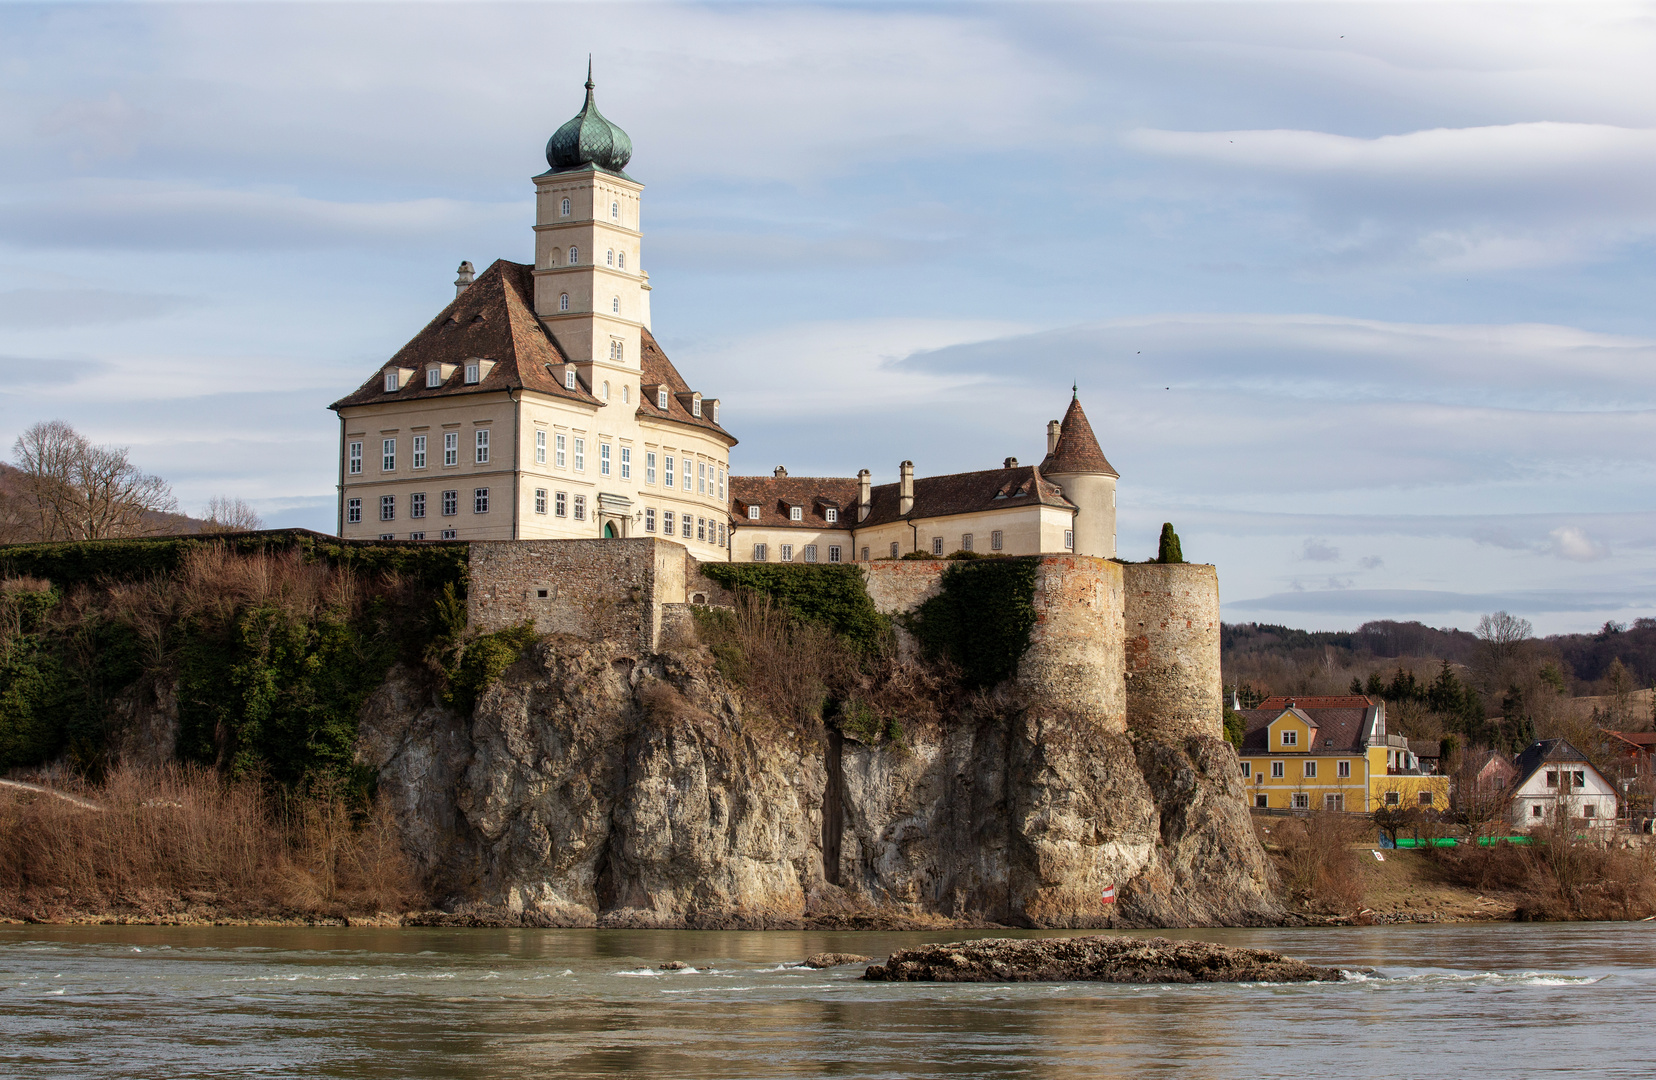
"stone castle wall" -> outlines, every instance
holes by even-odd
[[[1216,569],[1210,564],[1125,564],[1125,673],[1127,724],[1130,729],[1177,742],[1194,735],[1222,738],[1222,682],[1220,668],[1220,609]]]
[[[1042,556],[1033,600],[1038,618],[1016,680],[1025,691],[1037,690],[1044,709],[1090,723],[1107,734],[1131,730],[1176,742],[1193,735],[1222,737],[1222,692],[1219,665],[1219,599],[1215,567],[1199,564],[1126,564],[1098,557]],[[532,621],[537,631],[619,643],[642,654],[660,649],[664,635],[689,633],[688,604],[732,604],[730,593],[700,573],[700,563],[672,540],[624,539],[476,542],[471,548],[468,618],[473,630],[489,632]],[[862,563],[867,590],[877,608],[888,615],[912,611],[937,592],[947,562],[918,560]]]

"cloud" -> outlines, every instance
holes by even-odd
[[[1291,612],[1312,615],[1337,615],[1363,619],[1378,618],[1418,618],[1431,615],[1488,613],[1499,609],[1533,613],[1572,613],[1618,611],[1631,608],[1656,606],[1656,590],[1646,589],[1634,594],[1624,592],[1571,590],[1538,590],[1521,592],[1475,593],[1417,589],[1366,590],[1333,588],[1280,593],[1225,603],[1227,620],[1235,614]]]
[[[1593,539],[1581,528],[1574,526],[1566,526],[1552,530],[1549,534],[1551,541],[1550,552],[1559,558],[1579,562],[1594,562],[1608,557],[1609,551],[1607,546]]]
[[[1384,567],[1384,561],[1381,557],[1374,555],[1370,555],[1360,559],[1358,563],[1359,568],[1366,570],[1376,570]]]
[[[1306,538],[1298,558],[1307,561],[1329,562],[1338,560],[1340,556],[1339,549],[1330,545],[1325,541],[1310,538]]]

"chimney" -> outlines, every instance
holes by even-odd
[[[871,511],[871,472],[867,468],[859,471],[858,476],[859,485],[858,522],[865,521]]]
[[[459,265],[458,275],[454,283],[456,290],[456,299],[460,297],[474,281],[475,273],[473,265],[468,261],[464,261]]]
[[[1008,457],[1004,459],[1003,468],[1010,469],[1019,468],[1019,463],[1017,457]]]
[[[899,514],[905,516],[911,513],[914,503],[914,469],[912,461],[906,460],[900,464],[900,481]]]
[[[778,479],[787,477],[788,473],[785,467],[778,465],[773,472],[773,477]]]
[[[1051,454],[1055,449],[1059,439],[1061,430],[1060,421],[1054,420],[1047,425],[1047,453]]]

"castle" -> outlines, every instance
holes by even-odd
[[[357,390],[331,406],[340,419],[337,532],[348,539],[509,540],[659,537],[681,543],[699,561],[867,562],[915,553],[1079,554],[1112,559],[1116,553],[1116,480],[1076,396],[1063,418],[1048,425],[1046,458],[1032,467],[1007,457],[1000,469],[918,478],[906,460],[895,484],[873,485],[867,468],[853,478],[730,475],[729,454],[738,441],[720,422],[720,401],[691,388],[651,334],[649,277],[642,265],[641,184],[625,172],[633,151],[630,137],[598,111],[589,69],[584,106],[546,144],[547,171],[537,175],[534,264],[497,260],[481,274],[462,263],[454,300]]]

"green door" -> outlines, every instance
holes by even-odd
[[[603,534],[604,538],[615,538],[616,534],[613,522],[606,522],[604,528]]]

